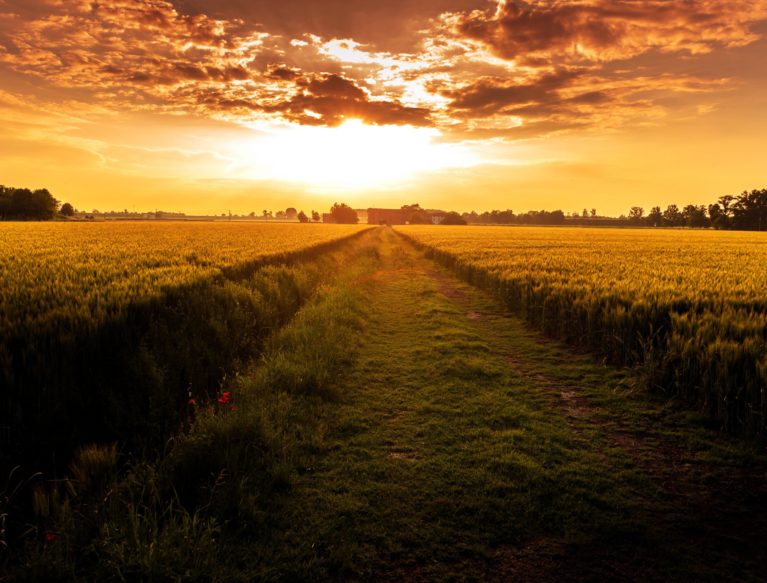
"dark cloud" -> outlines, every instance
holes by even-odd
[[[420,41],[419,31],[428,27],[429,20],[444,12],[468,11],[486,7],[488,0],[354,0],[283,0],[277,1],[228,0],[224,2],[212,0],[173,0],[173,4],[183,13],[204,15],[228,19],[242,19],[249,23],[259,24],[266,30],[292,38],[299,38],[308,33],[327,38],[353,38],[359,42],[371,44],[378,49],[395,52],[416,50]]]
[[[277,104],[262,107],[264,111],[280,113],[289,120],[308,125],[337,126],[350,119],[359,119],[375,125],[413,125],[420,126],[431,125],[428,109],[408,107],[398,102],[389,100],[371,100],[367,93],[351,80],[333,74],[299,80],[296,85],[300,91],[290,99]]]
[[[329,97],[352,100],[366,100],[368,95],[352,81],[335,74],[331,74],[324,77],[311,79],[306,85],[307,92],[316,97]]]
[[[282,65],[271,65],[266,72],[268,77],[284,81],[291,81],[297,79],[301,73],[299,69]]]
[[[692,53],[709,52],[714,46],[739,46],[755,40],[748,27],[765,13],[765,0],[711,0],[685,1],[652,0],[640,2],[635,0],[580,0],[576,1],[544,0],[529,2],[522,0],[501,0],[496,9],[455,15],[451,22],[460,35],[483,42],[501,57],[537,63],[552,57],[591,61],[613,60],[632,57],[652,49],[664,52],[685,51]]]
[[[610,101],[611,99],[610,95],[604,91],[588,91],[588,92],[579,94],[569,99],[569,102],[577,104],[586,104],[591,105],[602,104]]]
[[[278,116],[289,121],[304,125],[336,127],[351,119],[358,119],[372,125],[405,125],[424,126],[433,125],[428,109],[408,107],[396,101],[388,100],[372,100],[366,92],[350,80],[333,74],[316,76],[301,76],[293,81],[293,95],[288,97],[281,93],[272,98],[260,99],[256,93],[251,99],[231,97],[230,93],[214,89],[197,92],[197,103],[209,111],[225,111],[242,115],[259,112]]]
[[[767,18],[767,0],[705,0],[673,2],[669,0],[551,0],[490,2],[483,0],[357,0],[214,1],[210,0],[10,0],[0,4],[0,72],[31,79],[52,93],[78,92],[105,108],[194,114],[237,123],[272,120],[311,125],[336,126],[353,117],[374,124],[433,125],[452,135],[496,133],[499,137],[586,127],[620,127],[644,116],[652,120],[677,107],[678,97],[721,89],[727,81],[700,68],[691,72],[698,56],[717,49],[747,45],[765,32],[752,27],[761,18]]]
[[[443,95],[450,98],[452,107],[459,110],[468,110],[473,115],[482,115],[493,114],[511,105],[515,105],[556,101],[560,100],[558,90],[566,87],[579,77],[581,73],[568,71],[561,71],[524,82],[515,82],[500,78],[485,78],[460,89],[443,91]]]

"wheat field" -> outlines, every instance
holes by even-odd
[[[764,433],[767,410],[767,240],[766,234],[678,230],[606,230],[569,228],[437,227],[399,227],[398,230],[462,273],[466,278],[499,294],[515,312],[550,335],[587,348],[615,364],[641,366],[651,387],[695,403],[720,421],[727,430],[752,434]]]

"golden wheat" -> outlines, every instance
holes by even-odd
[[[132,302],[159,294],[164,290],[220,274],[222,270],[277,256],[287,255],[350,235],[359,230],[359,226],[232,223],[0,223],[0,331],[35,328],[40,321],[63,316],[100,322]]]
[[[397,228],[472,281],[496,292],[519,314],[549,334],[584,346],[618,364],[643,365],[650,384],[695,402],[718,419],[729,430],[763,434],[767,424],[767,234],[676,230],[471,227],[409,227]]]

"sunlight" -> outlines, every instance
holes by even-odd
[[[353,118],[337,128],[317,127],[297,127],[283,128],[249,145],[246,149],[248,172],[259,177],[266,175],[277,180],[303,183],[318,191],[331,191],[357,189],[373,189],[401,184],[421,173],[449,168],[473,166],[479,162],[466,147],[459,144],[436,143],[441,134],[438,130],[403,126],[371,126]]]

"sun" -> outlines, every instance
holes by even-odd
[[[247,150],[248,163],[254,175],[285,182],[302,183],[317,191],[340,191],[387,188],[405,183],[421,174],[453,167],[467,167],[475,164],[474,156],[463,145],[438,142],[441,133],[435,129],[396,125],[380,126],[367,125],[360,119],[350,119],[338,127],[295,126],[279,128],[256,140]]]

